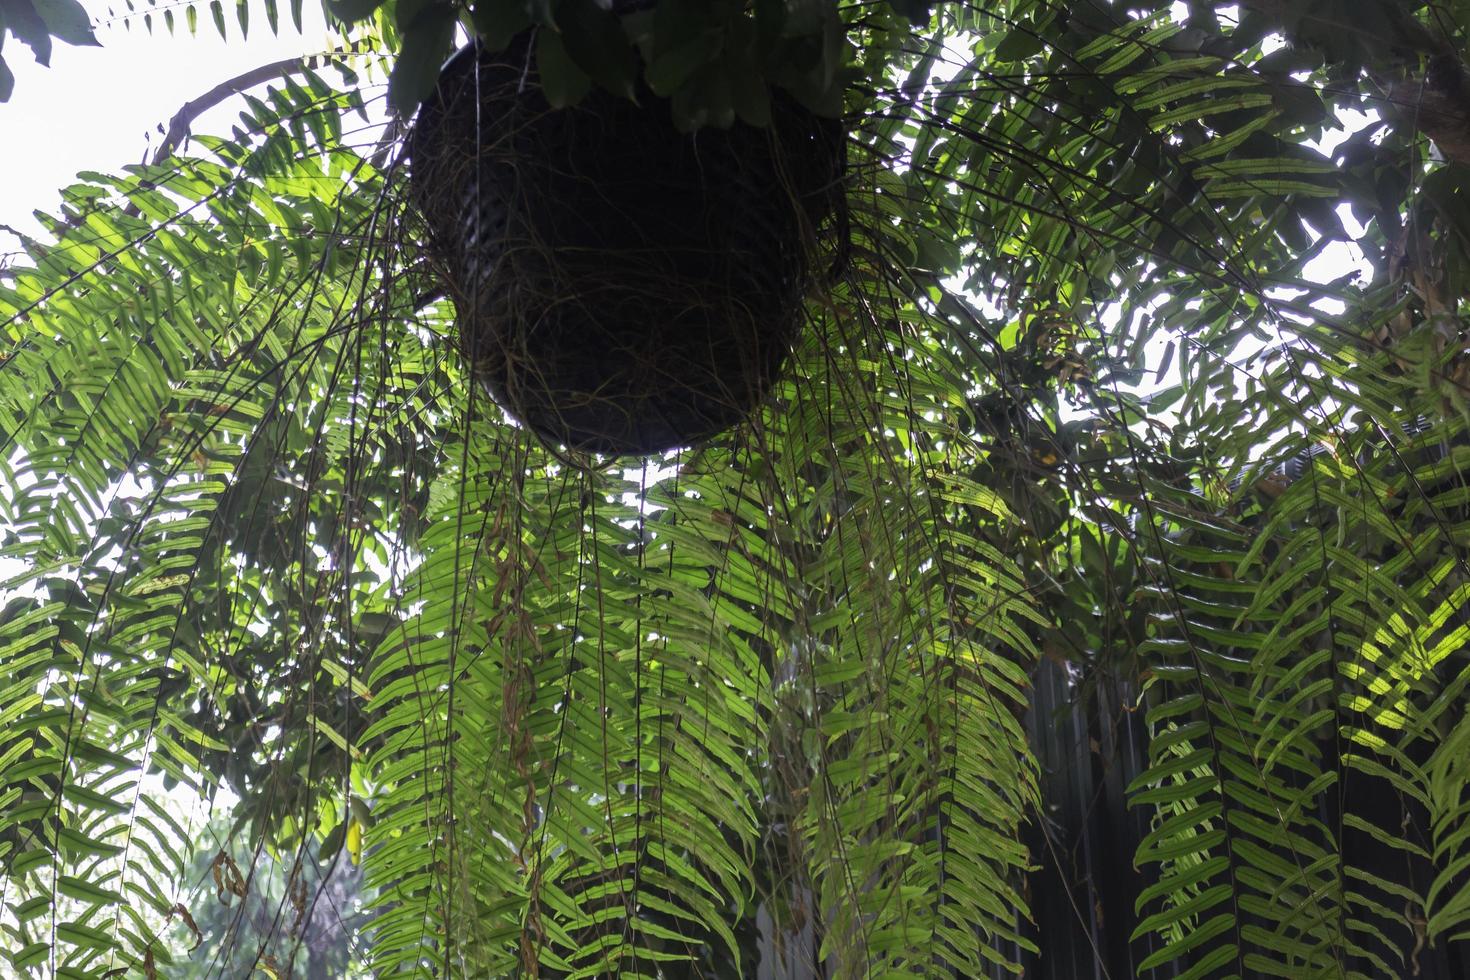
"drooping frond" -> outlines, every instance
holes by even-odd
[[[1393,976],[1449,969],[1470,931],[1465,632],[1464,165],[1440,162],[1398,108],[1405,76],[1433,89],[1414,30],[1461,31],[1369,3],[1399,37],[1385,49],[1323,35],[1324,3],[1286,24],[1273,4],[1069,8],[1026,2],[941,5],[926,24],[866,4],[843,13],[853,59],[842,246],[820,257],[793,357],[758,413],[709,443],[646,459],[594,459],[540,444],[487,397],[456,349],[455,311],[428,270],[392,128],[350,129],[363,100],[308,73],[254,101],[237,136],[117,177],[87,176],[0,289],[0,926],[13,970],[27,975],[227,975],[255,969],[394,976],[741,976],[769,968],[846,977],[1064,975],[1077,964],[1175,976]],[[1352,238],[1370,262],[1364,279],[1320,273]],[[1352,101],[1380,113],[1347,132]]]

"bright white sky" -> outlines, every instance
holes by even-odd
[[[81,0],[93,19],[101,48],[55,44],[49,69],[35,63],[29,49],[9,36],[2,52],[17,81],[10,101],[0,107],[0,223],[31,233],[39,229],[31,214],[36,208],[53,212],[59,202],[58,189],[70,183],[80,170],[115,171],[123,165],[140,162],[161,137],[161,128],[180,107],[225,80],[265,63],[331,48],[319,2],[304,3],[302,34],[290,24],[288,0],[281,0],[281,35],[271,35],[261,4],[253,2],[249,36],[242,41],[231,5],[226,3],[229,40],[219,38],[205,0],[195,0],[200,12],[197,38],[186,34],[182,5],[175,7],[178,33],[170,37],[158,15],[151,35],[138,15],[130,30],[109,16],[107,0]],[[239,108],[239,103],[196,124],[196,131],[226,134]],[[0,232],[0,252],[12,250],[14,237]]]

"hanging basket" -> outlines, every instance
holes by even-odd
[[[525,35],[502,53],[463,48],[445,65],[435,94],[423,105],[410,140],[412,194],[429,227],[429,253],[458,314],[459,343],[476,376],[501,406],[547,441],[601,454],[649,454],[698,442],[737,424],[759,406],[799,333],[803,302],[820,236],[832,236],[842,191],[844,132],[838,122],[820,118],[776,92],[771,126],[678,132],[667,103],[644,90],[636,102],[596,89],[573,108],[553,110],[542,93]]]

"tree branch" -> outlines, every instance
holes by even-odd
[[[1453,55],[1441,55],[1432,61],[1422,79],[1408,79],[1388,87],[1386,97],[1392,108],[1407,122],[1434,141],[1446,160],[1459,163],[1470,163],[1470,75],[1461,61]]]
[[[312,55],[278,61],[252,69],[221,83],[199,97],[184,104],[170,120],[163,139],[152,157],[152,163],[158,163],[170,156],[191,133],[192,125],[200,115],[218,105],[228,98],[261,84],[308,70],[315,59]]]

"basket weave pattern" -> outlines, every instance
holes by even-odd
[[[543,97],[525,39],[496,55],[465,48],[446,64],[436,93],[422,109],[411,140],[413,195],[430,229],[429,250],[458,315],[459,344],[477,376],[501,406],[544,439],[578,450],[607,454],[652,453],[698,442],[739,423],[761,402],[798,333],[815,243],[814,229],[826,228],[841,178],[841,126],[815,117],[789,99],[776,98],[773,126],[678,132],[666,103],[643,91],[637,103],[596,89],[572,109],[552,110]]]

